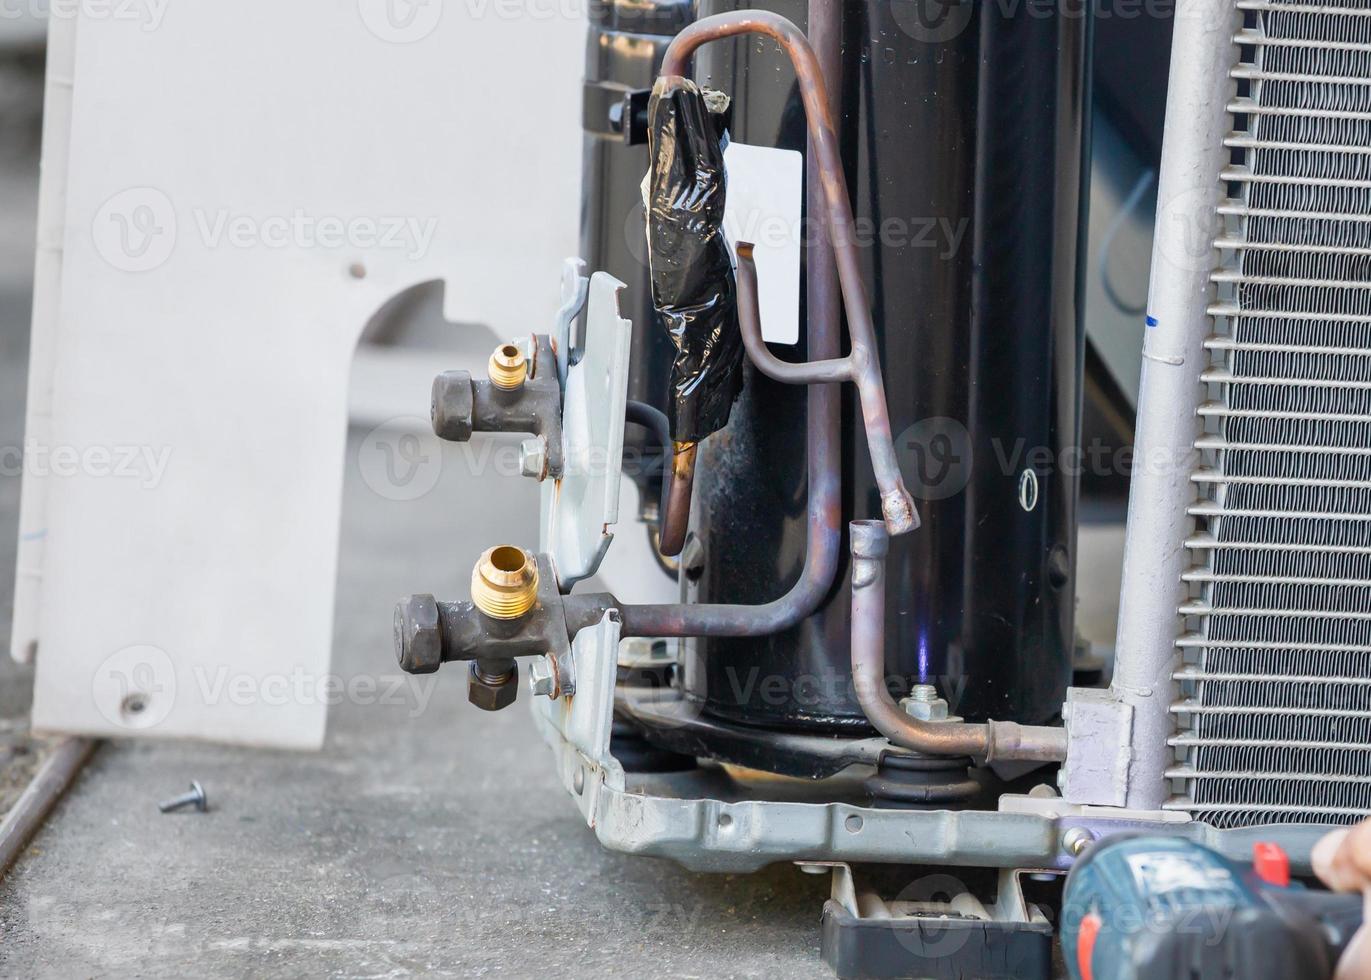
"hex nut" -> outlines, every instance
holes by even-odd
[[[474,430],[474,390],[471,375],[465,371],[448,371],[435,378],[432,395],[432,419],[434,431],[442,440],[457,442],[469,441]]]
[[[515,703],[518,693],[518,669],[517,664],[512,665],[511,670],[502,678],[497,679],[489,677],[482,672],[477,661],[472,661],[469,668],[468,698],[471,703],[482,710],[494,712],[502,710]]]
[[[907,715],[923,722],[945,722],[951,720],[948,702],[940,697],[935,697],[931,700],[926,700],[916,697],[904,698],[899,704]]]
[[[529,668],[530,689],[533,695],[551,698],[556,698],[559,694],[559,682],[556,662],[550,657],[544,656],[531,661]]]
[[[442,665],[442,635],[438,605],[432,595],[416,595],[403,600],[397,604],[394,620],[395,640],[397,659],[402,670],[415,674],[435,673]]]
[[[545,439],[540,436],[522,441],[520,449],[520,460],[521,474],[525,477],[531,478],[541,482],[546,478],[548,461],[547,444]]]

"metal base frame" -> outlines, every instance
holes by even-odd
[[[1084,834],[1090,840],[1139,831],[1187,837],[1239,862],[1250,859],[1253,843],[1278,838],[1298,872],[1309,870],[1309,850],[1327,828],[1311,826],[1222,830],[1194,822],[1179,822],[1170,814],[1071,805],[1058,798],[1005,797],[1000,811],[890,810],[832,800],[836,786],[826,781],[807,785],[734,782],[728,794],[694,795],[711,781],[708,773],[635,776],[632,786],[610,751],[620,624],[616,610],[608,612],[597,626],[580,631],[572,647],[578,687],[570,698],[534,698],[534,714],[544,738],[554,750],[559,776],[603,846],[610,850],[672,859],[693,871],[747,873],[777,862],[856,862],[1063,870],[1070,867]]]

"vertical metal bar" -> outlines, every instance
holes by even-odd
[[[1243,17],[1232,0],[1190,0],[1178,7],[1174,32],[1149,303],[1120,606],[1113,692],[1134,710],[1126,805],[1132,808],[1158,809],[1170,794],[1165,773],[1173,754],[1168,742],[1174,727],[1169,711],[1176,688],[1171,678],[1179,660],[1176,645],[1183,623],[1179,610],[1186,597],[1182,576],[1189,564],[1184,542],[1194,523],[1187,510],[1197,497],[1190,478],[1198,458],[1194,445],[1201,428],[1197,412],[1205,393],[1200,378],[1207,355],[1203,344],[1213,327],[1207,309],[1215,296],[1210,274],[1217,265],[1218,205],[1226,193],[1219,176],[1230,154],[1223,144],[1233,125],[1227,106],[1236,89],[1230,75],[1239,54],[1233,40]]]

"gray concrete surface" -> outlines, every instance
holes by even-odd
[[[261,752],[182,744],[112,743],[101,752],[0,892],[0,972],[7,976],[343,976],[792,977],[829,975],[818,961],[818,917],[827,884],[785,866],[754,877],[692,876],[665,862],[604,853],[553,778],[549,759],[522,704],[500,715],[484,715],[466,704],[460,674],[441,674],[386,704],[345,703],[332,710],[327,749],[320,755]],[[353,478],[348,485],[334,668],[346,679],[396,677],[390,645],[390,607],[395,596],[419,588],[453,588],[467,564],[449,566],[462,519],[448,507],[441,488],[417,505],[383,502]],[[183,788],[192,778],[203,782],[215,806],[207,815],[159,815],[154,802]]]
[[[391,606],[398,595],[424,590],[457,594],[494,521],[513,526],[529,515],[531,487],[498,487],[474,534],[459,503],[465,468],[449,465],[437,490],[413,505],[384,500],[367,489],[354,462],[361,434],[355,432],[348,469],[334,669],[348,683],[375,681],[378,687],[332,709],[327,748],[319,755],[248,751],[195,744],[107,743],[0,889],[0,975],[7,977],[400,977],[418,975],[525,977],[826,977],[818,958],[818,918],[827,883],[784,866],[753,877],[693,876],[666,862],[605,854],[558,785],[524,704],[492,717],[467,705],[460,672],[445,673],[385,698],[395,670],[390,639]],[[21,446],[28,321],[28,261],[24,249],[0,249],[0,446]],[[0,240],[31,241],[34,166],[0,162]],[[19,479],[0,474],[0,630],[8,637]],[[22,725],[30,673],[0,656],[0,725]],[[183,789],[192,778],[203,782],[214,806],[209,814],[159,815],[154,803]]]

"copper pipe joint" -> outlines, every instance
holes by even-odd
[[[528,359],[520,348],[512,344],[505,344],[496,349],[490,359],[488,366],[489,379],[495,387],[504,390],[516,390],[524,384],[528,374]]]
[[[500,546],[488,550],[482,555],[473,572],[471,592],[473,604],[486,616],[499,620],[515,620],[527,614],[536,603],[539,579],[536,563],[532,557],[522,549],[511,546]]]

